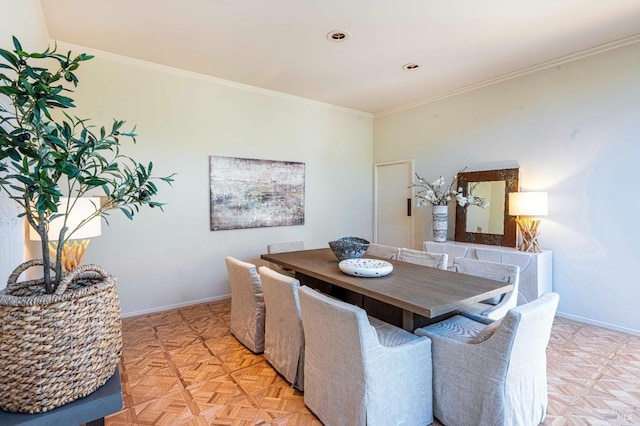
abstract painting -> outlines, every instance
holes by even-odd
[[[210,156],[210,226],[212,231],[265,227],[304,225],[305,208],[305,163],[216,156]]]

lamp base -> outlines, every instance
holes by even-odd
[[[537,253],[541,252],[539,244],[537,240],[538,235],[538,227],[541,220],[528,218],[517,218],[516,221],[521,237],[521,243],[518,247],[518,251]]]
[[[74,240],[71,245],[68,240],[62,248],[62,267],[65,273],[69,273],[82,264],[83,259],[86,249],[90,242],[89,238],[81,241]],[[55,261],[58,247],[58,242],[49,242],[49,251]]]

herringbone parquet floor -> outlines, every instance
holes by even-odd
[[[123,334],[124,346],[120,369],[123,388],[124,410],[105,419],[108,426],[139,425],[321,425],[316,417],[305,407],[302,393],[293,389],[271,368],[262,355],[255,355],[246,349],[229,333],[230,301],[226,300],[137,317],[123,319]],[[640,338],[564,319],[558,317],[554,324],[548,354],[549,412],[544,425],[640,425]]]

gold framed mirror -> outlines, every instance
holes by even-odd
[[[457,186],[462,187],[464,197],[470,194],[483,197],[490,203],[486,210],[474,205],[464,207],[456,205],[455,241],[473,243],[511,247],[515,247],[517,238],[515,217],[509,216],[508,193],[519,191],[519,168],[503,169],[467,172],[460,172],[457,177]]]

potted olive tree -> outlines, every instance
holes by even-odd
[[[121,138],[135,139],[135,129],[123,130],[125,122],[116,120],[108,127],[96,128],[88,121],[67,113],[74,105],[69,86],[78,85],[76,70],[93,56],[58,53],[56,47],[37,53],[26,53],[15,36],[12,51],[0,49],[0,95],[4,95],[6,106],[0,105],[0,189],[23,208],[21,214],[41,237],[42,260],[31,261],[19,266],[10,277],[6,288],[0,292],[0,328],[3,334],[0,344],[0,407],[6,411],[43,412],[85,396],[101,386],[115,372],[121,348],[119,306],[115,287],[116,279],[97,265],[84,265],[66,275],[62,268],[61,248],[75,230],[66,227],[66,217],[73,208],[73,200],[60,209],[60,197],[76,198],[101,193],[106,201],[95,206],[95,212],[80,223],[78,228],[96,216],[105,217],[116,208],[132,219],[142,206],[163,208],[155,199],[158,180],[170,183],[173,176],[154,177],[152,163],[142,165],[121,152]],[[53,261],[49,249],[49,223],[55,219],[65,221],[59,235],[57,249]],[[18,283],[17,278],[26,268],[42,264],[42,279]]]

